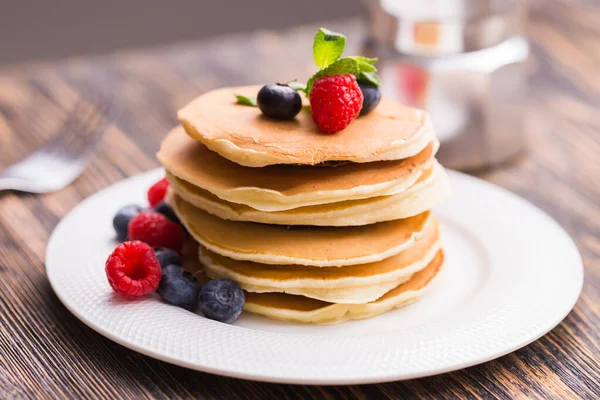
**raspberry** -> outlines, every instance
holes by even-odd
[[[169,186],[169,183],[165,177],[150,187],[147,194],[147,198],[150,205],[153,208],[161,202],[164,198],[167,190]]]
[[[105,265],[105,270],[109,283],[113,290],[121,295],[128,297],[136,297],[145,295],[154,292],[158,287],[161,277],[161,268],[153,249],[148,245],[139,241],[130,241],[119,244],[108,258]]]
[[[128,238],[131,240],[139,240],[153,247],[165,247],[173,250],[179,252],[183,245],[185,238],[184,232],[180,225],[170,220],[164,215],[154,212],[141,212],[131,220],[128,226]]]
[[[310,93],[310,101],[313,119],[315,123],[323,133],[330,134],[336,133],[347,127],[358,115],[362,107],[363,101],[363,95],[354,75],[348,74],[344,75],[325,76],[316,80]]]

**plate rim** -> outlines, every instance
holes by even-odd
[[[511,353],[532,343],[546,334],[562,322],[572,310],[580,297],[584,281],[584,267],[581,255],[576,244],[570,236],[558,222],[538,207],[508,190],[481,179],[457,171],[447,170],[451,180],[458,179],[466,180],[471,184],[479,185],[486,189],[490,188],[510,197],[532,210],[555,226],[557,232],[563,236],[565,249],[574,254],[572,270],[576,275],[577,284],[570,292],[569,301],[563,300],[563,306],[553,319],[548,321],[525,340],[520,340],[512,346],[493,352],[484,357],[457,363],[451,366],[443,368],[435,368],[419,373],[406,374],[396,370],[392,370],[388,373],[370,377],[348,377],[334,378],[325,376],[305,378],[299,375],[295,376],[275,376],[263,373],[241,372],[226,368],[214,367],[186,361],[173,356],[166,355],[138,344],[131,340],[125,340],[104,327],[99,325],[78,310],[63,297],[63,293],[57,289],[53,274],[48,267],[49,261],[53,258],[52,251],[57,240],[59,229],[67,219],[88,201],[93,199],[108,189],[120,185],[125,186],[133,179],[144,179],[164,173],[162,167],[126,178],[94,193],[79,203],[64,216],[54,229],[48,242],[46,250],[45,267],[49,282],[54,292],[61,302],[75,317],[93,330],[120,345],[150,357],[172,364],[199,371],[223,376],[256,381],[287,384],[326,385],[368,384],[419,378],[441,374],[481,364]]]

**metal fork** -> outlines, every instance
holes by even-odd
[[[107,102],[95,95],[79,99],[73,108],[68,114],[55,135],[45,146],[21,161],[9,167],[0,173],[0,190],[16,190],[33,193],[44,193],[56,191],[66,186],[80,175],[97,149],[99,143],[110,124],[116,119],[117,111],[114,102]]]

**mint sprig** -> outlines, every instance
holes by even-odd
[[[360,72],[376,72],[377,70],[375,66],[375,64],[378,60],[378,58],[369,58],[362,56],[352,56],[354,57],[350,57],[358,62],[360,70]]]
[[[367,72],[361,71],[357,78],[358,81],[361,82],[366,83],[366,82],[374,84],[376,86],[380,86],[381,84],[380,80],[378,76],[374,71],[372,72]]]
[[[238,104],[257,107],[257,102],[256,97],[250,97],[238,94],[234,94],[237,99]]]
[[[378,58],[370,58],[362,56],[353,56],[340,58],[345,48],[346,40],[344,35],[330,31],[324,28],[320,28],[315,37],[313,47],[313,57],[320,70],[315,73],[308,81],[305,90],[299,88],[295,90],[303,90],[306,95],[309,96],[315,81],[324,76],[329,76],[339,74],[354,74],[359,82],[368,82],[378,86],[380,85],[380,81],[376,73],[377,70],[375,66]]]
[[[346,43],[346,38],[344,35],[330,31],[324,28],[320,28],[315,36],[313,46],[313,57],[315,62],[320,69],[324,69],[337,60],[343,53]]]
[[[302,82],[292,81],[287,84],[289,87],[297,91],[306,91],[308,85]]]

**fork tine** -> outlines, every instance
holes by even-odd
[[[63,153],[67,153],[75,155],[80,155],[86,146],[92,145],[98,140],[98,136],[103,132],[102,128],[104,124],[99,124],[100,120],[90,121],[90,124],[82,124],[78,130],[78,134],[74,135],[72,140],[62,149]]]
[[[70,142],[77,133],[76,124],[83,110],[84,111],[85,102],[83,99],[79,99],[73,108],[68,114],[58,129],[59,134],[55,135],[41,150],[47,153],[53,153],[55,149],[64,147],[66,143]]]
[[[42,151],[43,156],[48,157],[60,158],[66,160],[77,160],[86,158],[92,152],[96,149],[97,145],[105,130],[104,124],[98,124],[96,119],[88,124],[82,122],[76,122],[69,129],[74,133],[66,135],[66,139],[60,142],[60,144],[48,151]]]
[[[64,153],[69,150],[78,152],[87,140],[92,142],[98,138],[90,136],[95,133],[98,135],[103,133],[102,127],[104,120],[111,121],[110,117],[106,118],[108,111],[108,106],[103,103],[92,102],[89,98],[80,98],[59,129],[60,134],[55,136],[42,150],[45,154],[49,154]]]
[[[86,157],[89,153],[94,151],[98,142],[106,131],[106,126],[107,122],[114,121],[113,117],[114,109],[112,103],[100,103],[100,105],[94,104],[94,108],[90,110],[91,115],[85,117],[78,121],[77,129],[80,131],[67,146],[63,149],[63,153],[82,157]]]

